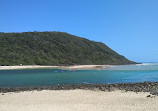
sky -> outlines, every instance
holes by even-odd
[[[16,32],[39,31],[57,31],[64,32],[89,39],[95,41],[104,43],[117,52],[122,55],[131,60],[138,62],[158,62],[158,0],[0,0],[0,32]]]

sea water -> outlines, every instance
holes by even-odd
[[[127,65],[117,65],[109,66],[104,69],[100,70],[70,70],[50,69],[37,69],[9,70],[0,70],[0,87],[18,87],[37,86],[49,86],[63,84],[100,84],[119,83],[127,83],[142,82],[149,81],[154,82],[158,81],[158,64],[156,63],[145,63],[147,64]]]

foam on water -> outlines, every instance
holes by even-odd
[[[108,66],[108,70],[158,70],[158,63],[142,63],[142,64],[128,65],[113,65],[109,67]]]

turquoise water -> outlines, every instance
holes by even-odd
[[[86,83],[95,84],[114,83],[128,83],[135,82],[154,81],[158,81],[158,64],[154,63],[155,64],[130,65],[116,66],[108,66],[108,69],[104,70],[79,70],[73,71],[69,70],[49,69],[37,69],[17,70],[0,70],[0,87],[12,87],[19,86],[17,87],[28,86],[48,86],[62,84],[81,84]]]

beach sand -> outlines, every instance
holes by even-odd
[[[45,69],[50,68],[48,69],[52,68],[65,69],[100,69],[105,68],[108,66],[106,65],[81,65],[67,66],[49,66],[35,65],[24,65],[20,66],[0,66],[0,70],[7,70],[22,69]]]
[[[107,68],[108,65],[76,65],[72,66],[61,66],[62,69],[100,69]]]
[[[38,69],[51,68],[58,68],[58,66],[47,66],[33,65],[25,65],[23,66],[0,66],[0,70],[8,70],[21,69]]]
[[[52,90],[45,90],[41,91],[28,91],[17,93],[6,93],[2,95],[2,93],[0,93],[0,111],[158,111],[158,97],[154,97],[152,98],[146,96],[150,94],[148,93],[143,93],[127,92],[119,91],[119,90],[111,92],[96,91],[88,90],[56,90],[58,91]]]

